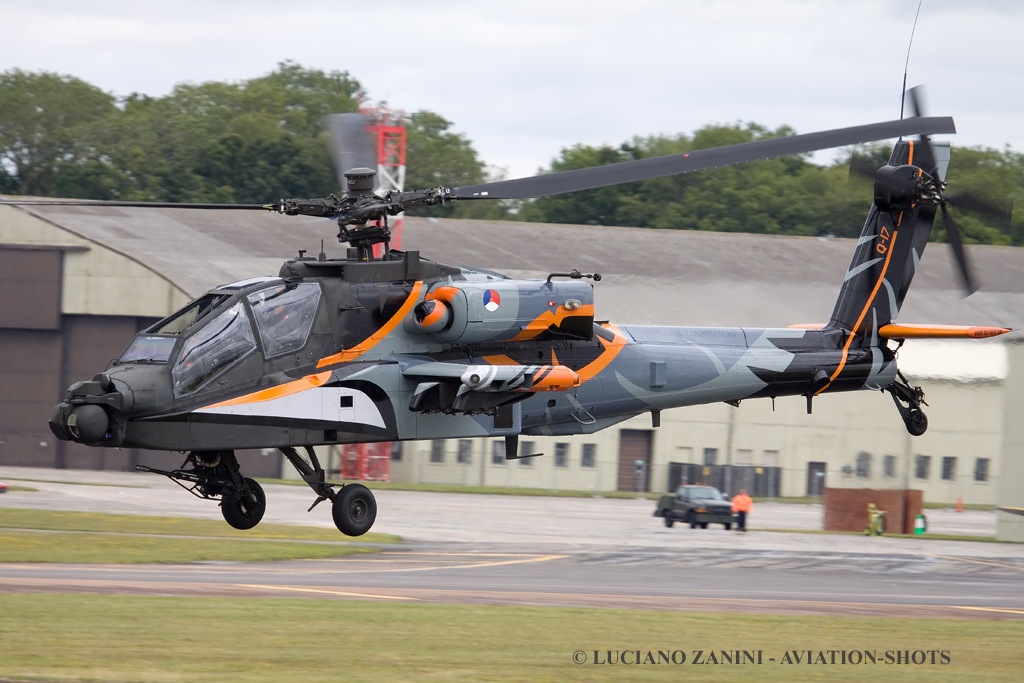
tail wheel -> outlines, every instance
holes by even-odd
[[[922,435],[926,432],[928,425],[928,421],[926,416],[922,410],[913,407],[905,419],[905,424],[908,431],[912,436],[918,436]]]
[[[259,483],[250,478],[244,478],[243,483],[244,488],[233,495],[224,497],[221,503],[222,514],[226,522],[231,526],[240,530],[245,530],[253,528],[261,521],[266,509],[266,501],[265,494]]]
[[[334,523],[343,534],[350,536],[359,536],[367,532],[372,526],[375,520],[377,509],[375,499],[371,491],[361,484],[348,484],[343,487],[334,498],[332,512]]]
[[[913,436],[919,436],[925,433],[929,424],[927,418],[921,409],[921,405],[928,405],[924,400],[924,393],[921,387],[910,386],[901,373],[897,373],[899,379],[884,389],[890,393],[909,433]]]

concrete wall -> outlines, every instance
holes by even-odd
[[[1001,455],[1001,475],[998,480],[998,496],[997,501],[999,506],[1024,510],[1024,343],[1015,343],[1007,346],[1010,359],[1009,370],[1006,381],[1005,397],[1003,405],[1004,415],[1004,428]],[[1006,541],[1024,542],[1024,515],[1000,510],[997,514],[997,538]]]

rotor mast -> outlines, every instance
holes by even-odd
[[[393,191],[399,193],[404,191],[406,172],[406,156],[407,134],[405,123],[405,113],[400,110],[391,110],[382,102],[375,106],[361,106],[359,112],[369,117],[374,122],[366,127],[368,131],[376,140],[377,181],[379,192],[386,194]],[[398,213],[390,223],[390,245],[400,249],[404,213]]]

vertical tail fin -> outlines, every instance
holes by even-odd
[[[876,339],[877,329],[895,320],[906,295],[931,232],[935,215],[935,206],[917,205],[902,211],[880,209],[876,202],[870,210],[849,268],[845,276],[836,305],[826,329],[842,331],[844,346],[871,344]],[[895,145],[889,163],[893,167],[912,165],[921,168],[935,167],[928,145],[902,140]]]

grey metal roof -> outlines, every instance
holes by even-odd
[[[598,317],[621,322],[673,324],[772,326],[827,321],[854,249],[854,240],[746,234],[405,217],[402,248],[419,250],[424,257],[454,265],[473,265],[515,276],[535,276],[577,268],[585,272],[600,272],[605,278],[595,285]],[[193,296],[214,286],[252,276],[276,274],[282,260],[294,257],[300,249],[316,254],[323,243],[328,257],[343,256],[346,247],[336,241],[337,226],[331,220],[281,216],[270,212],[51,206],[35,206],[22,209],[145,265]],[[944,245],[929,245],[899,319],[903,322],[999,325],[1024,329],[1024,248],[974,245],[968,249],[983,289],[965,300],[960,294],[949,249]]]

